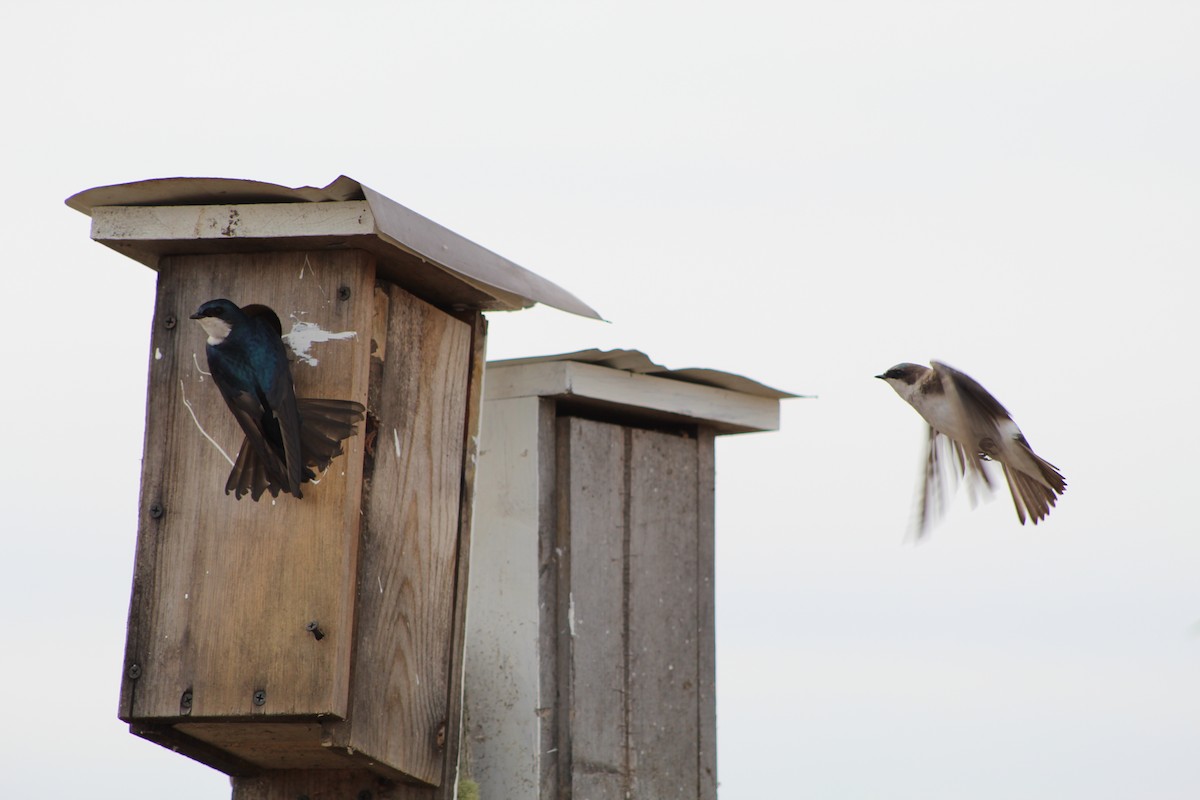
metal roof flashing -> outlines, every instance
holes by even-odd
[[[586,317],[602,319],[595,310],[556,284],[424,217],[349,177],[341,176],[327,186],[291,188],[257,181],[219,178],[162,178],[91,188],[69,197],[65,204],[92,217],[92,238],[156,270],[161,257],[183,254],[291,249],[358,248],[376,255],[379,274],[437,305],[488,310],[516,310],[540,303]]]

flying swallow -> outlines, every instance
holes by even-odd
[[[281,490],[301,499],[301,483],[314,480],[342,451],[341,441],[355,433],[355,424],[363,418],[365,407],[354,401],[296,398],[290,368],[281,335],[282,329],[278,316],[267,306],[251,305],[241,308],[225,298],[204,302],[191,317],[199,322],[207,335],[206,356],[212,377],[245,436],[225,487],[226,494],[234,492],[237,499],[248,493],[256,502],[266,490],[275,498]]]
[[[1037,455],[1008,412],[983,386],[969,376],[934,360],[931,367],[902,362],[876,377],[885,381],[926,420],[929,426],[928,454],[918,510],[917,537],[926,532],[945,495],[942,485],[950,452],[958,475],[976,476],[987,492],[993,489],[982,461],[991,460],[1001,463],[1020,523],[1025,524],[1027,518],[1035,524],[1046,517],[1066,487],[1066,482],[1057,468]]]

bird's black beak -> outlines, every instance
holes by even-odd
[[[199,313],[194,313],[189,317],[192,319],[200,319],[204,316]]]
[[[886,377],[884,374],[880,374],[873,377],[875,377],[878,379],[886,379]]]

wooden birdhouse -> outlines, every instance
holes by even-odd
[[[484,309],[518,309],[540,302],[592,317],[596,313],[560,288],[344,176],[323,189],[294,189],[237,179],[165,179],[89,189],[66,201],[92,218],[92,238],[158,271],[149,363],[148,398],[137,548],[119,714],[135,733],[237,777],[234,797],[295,797],[296,775],[349,775],[345,787],[407,785],[405,797],[450,797],[457,763],[466,582],[485,337]],[[203,302],[216,298],[271,307],[282,324],[297,398],[333,398],[361,403],[367,414],[327,469],[303,487],[303,496],[234,497],[224,487],[243,435],[206,367],[204,330],[189,318]]]
[[[483,797],[551,800],[564,797],[711,800],[717,796],[714,605],[714,440],[719,435],[778,429],[780,399],[793,396],[742,377],[711,370],[666,370],[636,351],[587,351],[556,356],[493,362],[487,366],[469,605],[466,686],[467,769]]]

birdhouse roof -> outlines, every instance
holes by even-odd
[[[375,254],[378,274],[439,305],[487,310],[514,310],[540,303],[587,317],[601,318],[595,310],[561,287],[401,205],[353,179],[342,176],[323,188],[291,188],[257,181],[219,178],[162,178],[91,188],[67,198],[67,205],[92,217],[92,238],[156,270],[164,255],[292,249],[358,248]]]
[[[657,364],[639,350],[588,350],[562,354],[489,361],[484,395],[490,400],[533,396],[562,398],[584,407],[605,409],[636,418],[711,425],[718,434],[776,430],[779,426],[779,400],[803,396],[779,390],[737,374],[702,368],[670,369]]]

